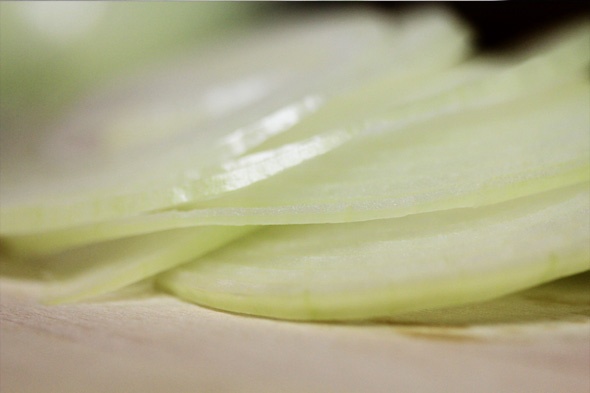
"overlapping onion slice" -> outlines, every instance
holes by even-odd
[[[231,311],[275,318],[314,320],[373,318],[408,311],[463,304],[490,299],[589,269],[590,83],[586,74],[590,61],[588,24],[575,25],[528,53],[468,59],[470,34],[457,19],[439,10],[429,10],[390,21],[370,16],[342,16],[253,38],[257,45],[217,53],[213,58],[166,70],[162,75],[141,76],[120,89],[99,95],[74,110],[47,146],[45,159],[61,157],[27,181],[3,174],[0,213],[0,242],[15,262],[44,275],[50,281],[49,301],[58,303],[94,297],[154,276],[159,287],[197,304]]]

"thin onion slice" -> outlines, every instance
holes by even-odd
[[[205,199],[233,189],[220,184],[216,176],[209,176],[213,165],[215,171],[225,171],[223,164],[230,158],[240,155],[276,134],[287,131],[302,118],[317,110],[323,99],[382,73],[383,69],[397,73],[397,80],[410,79],[446,68],[464,58],[469,46],[467,32],[459,22],[444,12],[418,13],[406,27],[402,25],[398,34],[391,33],[377,43],[371,45],[354,36],[356,29],[348,29],[357,22],[336,23],[337,27],[321,35],[322,39],[315,37],[312,29],[298,28],[296,39],[291,44],[296,59],[287,60],[288,66],[301,72],[271,91],[283,93],[291,88],[294,92],[282,100],[270,93],[265,95],[266,105],[245,109],[246,116],[232,112],[224,115],[210,127],[197,121],[191,126],[180,126],[182,130],[196,128],[199,132],[175,137],[176,131],[169,131],[174,136],[166,143],[157,143],[157,152],[148,148],[139,155],[124,149],[123,160],[112,165],[97,165],[90,159],[88,171],[78,164],[80,152],[85,158],[92,155],[82,149],[75,149],[76,154],[69,171],[63,171],[54,176],[47,175],[45,167],[42,175],[32,177],[32,183],[3,186],[0,233],[34,232],[69,227],[85,223],[98,222],[131,216],[150,210],[161,209],[192,201]],[[274,73],[267,70],[271,61],[262,52],[244,57],[246,63],[255,68],[266,78]],[[274,52],[289,54],[291,45],[285,46],[279,35],[274,42],[271,33],[269,43],[271,58],[283,59]],[[358,51],[335,50],[333,35],[349,47],[353,41]],[[325,67],[336,70],[330,84],[335,88],[325,87]],[[291,153],[292,162],[282,158],[281,168],[298,165],[302,161]],[[184,105],[199,105],[200,100],[180,95]],[[419,61],[436,48],[437,56],[427,63]],[[260,176],[253,176],[251,182],[241,181],[240,188],[260,180]],[[363,20],[360,27],[365,31],[375,27]],[[309,56],[297,57],[297,47]],[[388,24],[377,24],[377,29],[388,29]],[[142,115],[151,111],[140,105]],[[237,62],[228,62],[231,71]],[[108,132],[111,125],[101,125]],[[178,129],[173,121],[169,128]],[[318,24],[324,30],[325,20]],[[60,151],[60,156],[73,157]],[[322,154],[327,150],[323,148],[316,154]],[[429,66],[416,67],[417,63]],[[276,173],[280,167],[270,172]]]
[[[186,205],[184,210],[164,211],[111,222],[37,234],[4,237],[4,244],[13,254],[25,256],[55,252],[69,247],[102,240],[176,228],[210,224],[221,225],[256,225],[306,223],[345,222],[395,217],[437,210],[486,205],[586,181],[590,178],[590,115],[590,90],[587,82],[576,82],[543,96],[536,96],[445,119],[436,118],[399,133],[385,132],[350,143],[324,156],[232,194],[196,205]],[[279,167],[284,155],[261,155],[261,161],[246,169],[231,171],[217,179],[228,184],[250,179],[262,170],[262,177]],[[281,152],[304,158],[307,150],[295,145]],[[340,144],[347,140],[346,134],[333,134],[332,144]],[[325,141],[314,145],[310,140],[311,155],[318,146],[326,146]]]
[[[253,231],[256,227],[199,227],[194,228],[171,230],[148,235],[115,240],[71,250],[48,257],[26,262],[39,271],[48,283],[44,301],[53,304],[81,301],[114,291],[190,261]]]
[[[590,184],[580,185],[477,209],[458,209],[386,220],[379,220],[357,223],[269,227],[229,245],[196,261],[163,274],[158,281],[160,287],[186,300],[217,309],[266,317],[301,320],[346,320],[370,318],[423,309],[466,304],[487,300],[590,269],[590,213],[589,208]]]
[[[443,209],[479,206],[503,201],[585,181],[590,178],[590,84],[586,81],[578,81],[557,90],[549,91],[547,96],[534,96],[446,119],[435,118],[400,132],[386,132],[344,145],[338,149],[245,189],[194,205],[188,205],[175,214],[202,224],[244,225],[343,222],[392,217]]]

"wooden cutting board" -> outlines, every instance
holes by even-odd
[[[47,307],[39,304],[37,284],[4,278],[0,280],[1,324],[0,353],[0,393],[137,392],[307,392],[525,392],[590,393],[590,295],[587,274],[494,302],[438,312],[425,312],[351,325],[284,322],[223,313],[179,301],[172,297],[139,289],[90,303]],[[576,290],[559,292],[559,285],[568,285]]]

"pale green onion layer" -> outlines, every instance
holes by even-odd
[[[590,269],[590,214],[589,207],[590,189],[589,183],[477,209],[458,209],[394,219],[369,221],[360,223],[269,227],[194,262],[163,274],[158,281],[161,287],[182,298],[209,307],[235,312],[275,318],[306,320],[363,319],[429,308],[466,304],[487,300]]]

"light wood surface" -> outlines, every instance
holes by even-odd
[[[354,325],[281,322],[224,313],[182,302],[166,295],[137,291],[90,303],[47,307],[39,304],[33,285],[4,278],[0,281],[1,308],[0,389],[1,393],[58,392],[143,392],[369,392],[527,392],[590,393],[590,301],[585,276],[577,280],[577,294],[550,299],[552,291],[538,292],[482,306],[435,313],[424,313]]]

